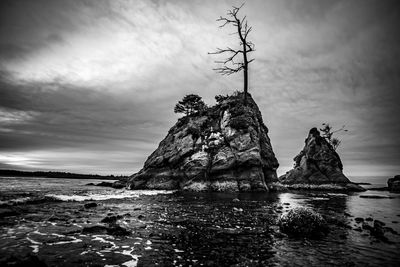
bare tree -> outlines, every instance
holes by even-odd
[[[208,54],[230,54],[226,60],[220,61],[215,61],[216,63],[223,64],[223,66],[214,69],[219,73],[223,75],[230,75],[239,72],[243,70],[244,76],[244,103],[247,104],[248,80],[248,65],[255,60],[253,59],[249,59],[248,54],[251,52],[255,51],[253,42],[247,40],[248,35],[251,31],[252,27],[248,25],[245,15],[243,18],[239,18],[238,13],[244,4],[239,7],[232,7],[232,10],[228,10],[227,17],[221,17],[216,20],[223,23],[219,27],[221,28],[229,24],[233,25],[236,30],[233,34],[237,34],[239,38],[240,42],[240,49],[234,49],[230,47],[224,48],[226,49],[217,48],[217,51]],[[236,58],[238,55],[242,55],[242,60],[237,61]]]

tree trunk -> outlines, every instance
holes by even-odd
[[[248,83],[248,65],[246,41],[244,39],[243,44],[243,56],[244,72],[243,70],[244,76],[244,105],[247,105],[247,101]]]

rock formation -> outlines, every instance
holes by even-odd
[[[328,225],[324,218],[320,214],[315,211],[311,209],[302,207],[297,207],[299,208],[292,209],[288,212],[284,214],[279,218],[278,223],[279,227],[282,232],[294,237],[303,237],[316,238],[324,236],[329,231]]]
[[[313,189],[330,190],[365,191],[362,187],[351,182],[343,173],[343,166],[339,156],[329,143],[321,136],[317,128],[312,128],[310,131],[308,136],[305,141],[305,145],[302,151],[294,158],[295,164],[294,168],[279,178],[279,181],[287,187],[294,189]]]
[[[279,165],[272,149],[268,134],[268,128],[264,125],[261,113],[256,104],[248,93],[248,106],[243,106],[243,93],[239,93],[233,96],[219,97],[217,105],[207,108],[199,113],[183,117],[170,129],[166,137],[161,142],[158,147],[147,159],[142,170],[132,176],[126,186],[131,189],[182,189],[200,191],[204,190],[221,191],[243,191],[268,190],[268,184],[277,180],[276,170]]]
[[[397,175],[392,178],[388,179],[387,183],[388,185],[388,190],[392,192],[400,192],[400,175]]]

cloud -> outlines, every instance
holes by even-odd
[[[208,104],[214,104],[213,95],[231,93],[242,88],[241,74],[223,78],[213,71],[215,57],[206,54],[216,48],[237,44],[235,37],[228,35],[233,29],[220,29],[215,19],[224,14],[231,5],[239,5],[239,1],[102,1],[2,1],[0,20],[0,94],[0,151],[16,157],[25,157],[35,162],[34,168],[68,168],[72,171],[87,171],[98,168],[105,172],[137,171],[178,117],[172,112],[174,104],[187,93],[201,94]],[[241,12],[248,15],[249,23],[254,27],[250,37],[256,45],[255,60],[250,67],[250,91],[259,105],[270,132],[272,143],[281,165],[279,172],[283,173],[293,165],[292,159],[301,149],[309,129],[327,121],[337,127],[346,123],[349,133],[340,137],[344,140],[339,150],[346,169],[353,174],[373,174],[391,175],[400,159],[398,134],[400,125],[396,115],[399,111],[400,39],[396,28],[399,23],[399,6],[396,1],[328,1],[314,0],[292,1],[255,1],[247,1]]]
[[[48,151],[40,154],[41,160],[35,160],[37,168],[62,168],[67,170],[66,165],[71,166],[71,160],[68,154],[74,155],[75,161],[82,162],[71,169],[90,171],[95,163],[99,164],[99,169],[103,166],[98,156],[105,152],[103,160],[108,161],[104,165],[106,169],[114,168],[115,172],[119,172],[121,168],[118,164],[114,163],[115,158],[108,158],[113,155],[129,153],[131,164],[124,167],[132,172],[137,170],[145,159],[148,152],[156,148],[157,143],[164,135],[169,125],[159,115],[159,111],[155,107],[162,109],[163,106],[150,101],[145,103],[132,101],[110,94],[88,88],[84,88],[55,84],[9,84],[2,80],[0,94],[0,127],[1,125],[0,136],[1,141],[0,148],[4,153],[11,153],[18,152],[17,158],[23,156],[29,159],[29,155],[35,155],[36,151]],[[59,158],[57,166],[51,166],[45,156],[49,158],[58,157],[61,150],[63,157]],[[19,161],[20,166],[29,161]],[[140,155],[140,162],[133,161]],[[80,168],[84,163],[88,164],[86,168]],[[90,153],[91,157],[87,158]]]
[[[24,56],[27,52],[24,48],[19,46],[19,45],[7,43],[2,43],[4,44],[0,44],[0,59],[1,59],[5,61],[18,59]]]

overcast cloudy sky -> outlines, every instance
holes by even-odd
[[[242,75],[223,77],[213,71],[215,58],[207,54],[216,48],[236,44],[235,36],[227,35],[232,31],[218,28],[217,18],[233,5],[240,5],[242,1],[190,1],[186,0],[166,1],[112,1],[0,0],[0,168],[15,169],[56,170],[87,173],[112,174],[131,174],[139,170],[148,156],[158,145],[178,117],[173,111],[174,104],[188,93],[200,94],[210,106],[216,94],[226,94],[242,88]],[[257,101],[270,132],[273,147],[281,166],[277,173],[284,174],[293,164],[293,158],[303,147],[305,138],[310,128],[327,121],[337,127],[345,124],[350,132],[340,135],[342,146],[338,149],[347,175],[400,175],[400,99],[400,8],[399,1],[375,0],[343,1],[305,0],[247,1],[242,9],[240,14],[246,14],[253,31],[249,37],[256,45],[255,60],[250,69],[250,92]]]

